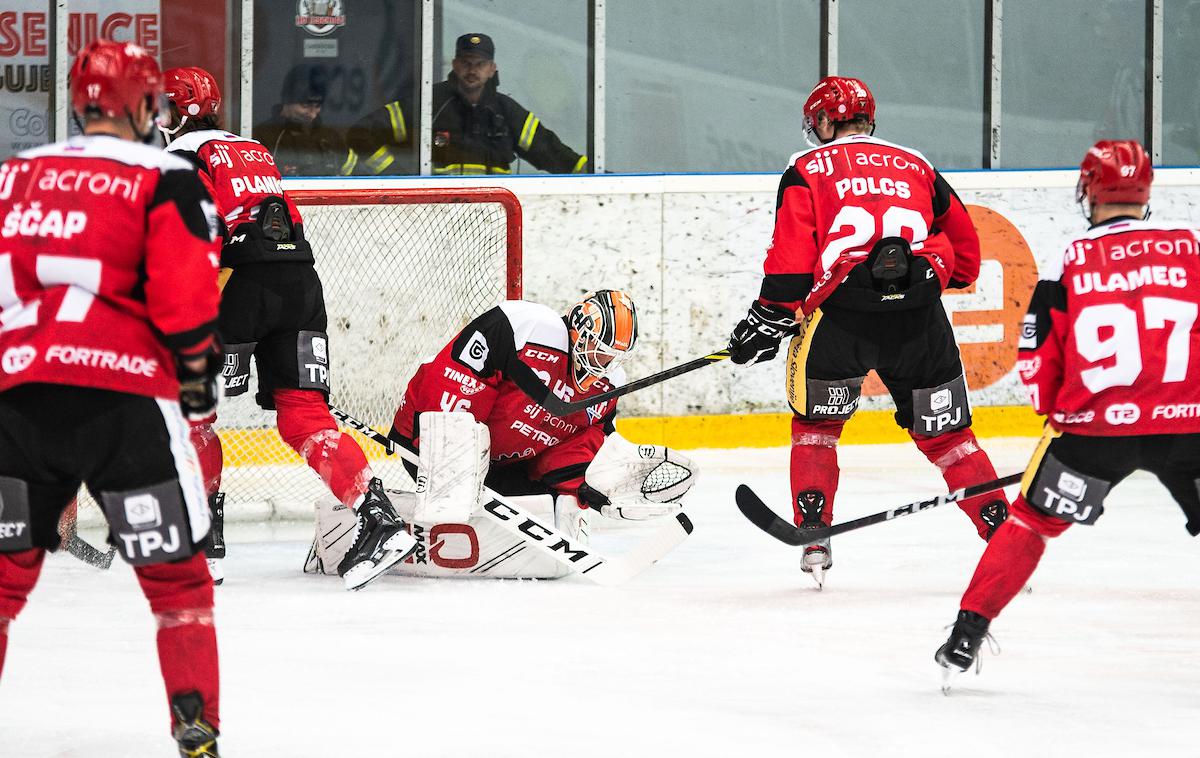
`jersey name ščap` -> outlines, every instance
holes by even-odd
[[[216,275],[218,247],[212,204],[190,163],[154,148],[108,136],[89,136],[36,148],[6,161],[0,169],[0,391],[25,383],[44,382],[110,390],[174,400],[179,391],[173,350],[191,347],[213,330],[217,313]]]

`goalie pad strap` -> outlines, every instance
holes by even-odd
[[[419,462],[417,482],[418,497],[414,515],[419,522],[466,522],[480,505],[484,483],[490,464],[490,436],[486,426],[477,422],[469,412],[427,412],[421,414],[419,421]]]

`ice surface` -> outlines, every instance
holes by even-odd
[[[303,526],[231,527],[226,584],[216,591],[222,670],[223,754],[231,758],[389,756],[449,757],[800,756],[1194,756],[1200,712],[1200,542],[1186,536],[1180,511],[1154,479],[1138,474],[1116,489],[1097,527],[1077,527],[1052,543],[1032,585],[992,626],[1004,652],[983,658],[983,675],[963,674],[946,698],[932,657],[983,546],[962,513],[952,505],[834,538],[834,565],[820,594],[799,570],[800,551],[774,541],[744,520],[733,505],[733,487],[746,481],[782,511],[787,494],[786,449],[698,451],[702,475],[688,508],[697,530],[683,546],[625,588],[604,589],[575,578],[550,582],[446,581],[386,577],[359,593],[346,593],[337,578],[301,575],[309,531]],[[0,755],[6,757],[174,756],[154,650],[154,625],[127,566],[101,573],[65,556],[53,556],[26,611],[13,626],[0,695]],[[912,446],[846,446],[837,522],[944,491],[937,473]],[[984,440],[1002,474],[1022,468],[1034,440]],[[600,544],[614,552],[638,533],[627,528],[600,535]]]

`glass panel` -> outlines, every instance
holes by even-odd
[[[980,0],[923,0],[918,14],[908,4],[870,0],[843,0],[839,5],[838,73],[864,79],[877,101],[877,136],[918,149],[940,168],[977,168],[982,165],[984,120],[983,97],[984,1]]]
[[[790,155],[804,147],[801,118],[803,101],[819,77],[819,0],[746,0],[736,3],[697,3],[690,0],[659,0],[651,4],[635,0],[607,0],[607,169],[617,172],[704,171],[782,171]]]
[[[401,174],[417,172],[415,131],[418,117],[419,0],[302,0],[295,2],[260,0],[255,3],[253,136],[272,150],[283,175]]]
[[[1005,0],[1003,8],[1002,161],[1004,167],[1076,167],[1089,146],[1099,139],[1144,139],[1145,14],[1143,0],[1057,0],[1051,4],[1040,0]]]
[[[1167,165],[1200,165],[1200,55],[1197,51],[1197,39],[1200,34],[1200,0],[1167,0],[1164,4],[1164,29],[1162,114],[1164,143],[1162,153],[1162,162]]]
[[[52,84],[49,72],[49,55],[54,45],[49,35],[50,21],[45,0],[8,0],[0,10],[0,57],[3,61],[0,80],[0,159],[50,140],[49,95]],[[71,0],[68,24],[68,53],[72,60],[80,47],[102,36],[115,40],[136,42],[158,57],[165,66],[178,65],[167,51],[192,49],[211,30],[215,29],[215,41],[208,37],[219,70],[223,71],[224,1],[201,0],[191,3],[192,9],[181,13],[183,3],[176,0],[151,0]],[[207,16],[197,22],[187,21],[203,13]]]
[[[583,158],[587,150],[587,39],[588,13],[586,0],[523,0],[519,3],[502,3],[491,0],[444,0],[433,103],[434,173],[564,173],[590,170]],[[474,83],[481,73],[468,74],[461,63],[462,79],[452,71],[458,37],[468,34],[481,34],[493,41],[496,76],[482,85]],[[465,59],[477,57],[487,43],[483,39]],[[485,59],[477,65],[489,70]],[[474,109],[468,102],[478,96]]]

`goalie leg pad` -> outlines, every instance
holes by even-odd
[[[420,415],[419,456],[420,460],[417,479],[417,502],[414,514],[415,521],[432,523],[466,523],[480,506],[484,484],[490,465],[490,436],[486,426],[477,422],[471,414],[463,412],[425,412]]]

